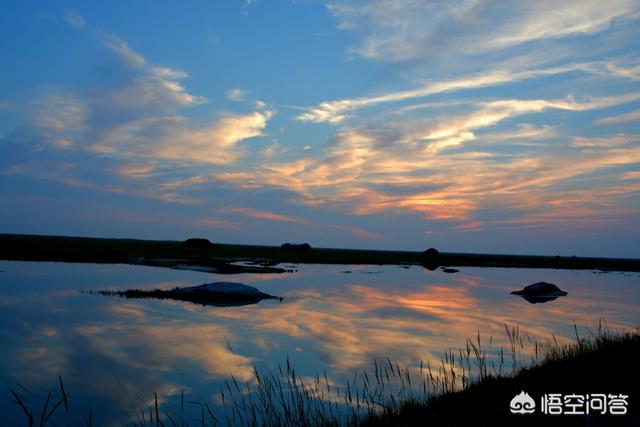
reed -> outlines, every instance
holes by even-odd
[[[185,401],[184,389],[180,393],[178,406],[162,403],[154,391],[152,406],[123,411],[125,422],[133,426],[171,426],[175,427],[198,426],[337,426],[384,425],[390,420],[396,420],[409,408],[427,408],[436,400],[475,388],[487,382],[508,381],[526,370],[586,355],[618,351],[615,347],[628,342],[639,348],[640,335],[638,330],[613,331],[601,322],[585,336],[580,336],[575,326],[575,341],[561,345],[555,336],[541,343],[522,333],[517,325],[504,325],[508,344],[507,348],[493,345],[493,335],[483,339],[480,332],[466,340],[465,345],[455,350],[446,350],[437,364],[421,360],[418,366],[402,366],[388,358],[373,360],[368,368],[355,370],[352,377],[343,384],[334,384],[324,371],[308,378],[300,376],[288,357],[274,371],[262,372],[254,367],[252,378],[244,383],[231,374],[219,392],[219,402]],[[77,425],[77,418],[70,418],[70,401],[61,376],[56,387],[38,395],[23,387],[9,389],[13,400],[20,408],[28,426]],[[94,412],[90,411],[87,417],[80,417],[85,425],[93,425]]]

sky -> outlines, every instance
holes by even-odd
[[[441,251],[591,256],[640,257],[640,3],[635,0],[496,1],[484,0],[270,0],[91,2],[44,2],[4,0],[0,26],[0,233],[15,233],[180,240],[195,236],[226,243],[278,245],[284,242],[309,242],[312,246],[417,250],[435,247]]]

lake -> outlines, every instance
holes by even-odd
[[[252,382],[254,365],[261,373],[276,372],[289,362],[301,379],[327,375],[327,383],[341,385],[378,361],[388,360],[415,370],[422,363],[437,364],[447,349],[464,348],[467,338],[480,336],[487,348],[509,347],[504,325],[517,326],[526,342],[556,338],[559,342],[575,339],[575,333],[587,335],[604,319],[611,329],[640,325],[640,275],[636,273],[518,269],[462,268],[455,274],[427,270],[421,267],[328,265],[297,265],[294,273],[225,275],[140,266],[27,262],[0,262],[0,341],[3,351],[0,378],[5,398],[0,401],[0,410],[6,423],[26,422],[19,406],[11,402],[10,387],[32,404],[45,401],[48,389],[58,390],[58,375],[62,376],[75,416],[86,420],[91,409],[92,418],[101,425],[122,425],[139,416],[140,410],[153,405],[155,391],[162,407],[176,412],[183,392],[188,403],[198,410],[188,416],[196,420],[201,409],[190,401],[211,402],[212,409],[221,404],[221,394],[232,374],[238,383]],[[233,281],[252,285],[264,292],[283,297],[282,301],[266,300],[254,305],[214,307],[170,300],[132,299],[92,294],[80,291],[170,288],[197,285],[217,281]],[[510,292],[540,280],[555,283],[569,295],[543,304],[531,304]]]

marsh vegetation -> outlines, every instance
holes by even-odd
[[[199,400],[181,390],[173,403],[154,392],[149,392],[147,404],[139,397],[122,410],[123,423],[135,426],[292,426],[366,426],[431,425],[492,425],[501,422],[535,425],[541,422],[566,425],[609,425],[629,422],[635,408],[631,405],[628,416],[582,416],[546,417],[543,422],[540,414],[518,419],[508,411],[509,400],[522,389],[533,395],[548,393],[591,393],[597,390],[635,396],[640,390],[640,370],[637,365],[640,354],[640,334],[638,330],[611,331],[601,323],[589,336],[580,337],[576,326],[575,342],[561,345],[554,336],[543,342],[534,341],[515,326],[504,324],[510,347],[492,347],[492,336],[483,339],[480,333],[467,339],[462,348],[447,350],[438,364],[423,363],[417,368],[402,366],[388,358],[374,361],[373,366],[353,372],[353,377],[344,384],[333,384],[324,372],[312,377],[301,377],[289,360],[272,371],[260,371],[254,366],[252,377],[246,382],[230,376],[217,396],[211,401]],[[73,406],[73,394],[66,389],[60,376],[56,386],[48,389],[30,390],[22,386],[9,389],[13,402],[23,410],[25,425],[93,425],[94,408],[79,410]]]

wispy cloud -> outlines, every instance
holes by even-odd
[[[313,221],[297,216],[276,213],[274,212],[243,207],[237,207],[235,208],[228,208],[218,209],[219,212],[229,214],[240,215],[263,220],[299,224],[307,226],[316,227],[327,229],[339,230],[340,232],[344,232],[361,239],[382,239],[383,237],[378,234],[356,227],[340,224],[324,224],[319,222]]]
[[[181,160],[187,160],[197,163],[220,164],[227,164],[235,162],[242,154],[242,150],[238,148],[237,144],[242,141],[262,135],[267,123],[275,112],[269,111],[240,114],[226,114],[211,125],[205,128],[199,129],[184,128],[168,129],[160,140],[149,140],[146,149],[139,151],[143,156]]]
[[[483,104],[479,110],[467,116],[444,121],[432,127],[424,133],[416,133],[407,135],[409,139],[418,139],[431,141],[425,150],[434,153],[453,146],[458,146],[467,141],[475,140],[474,130],[489,127],[508,119],[522,115],[534,113],[540,113],[548,109],[554,109],[570,111],[584,111],[600,109],[631,102],[640,99],[640,92],[606,97],[589,97],[579,101],[571,97],[565,99],[549,100],[540,99],[526,100],[515,99],[494,101]]]
[[[626,123],[640,121],[640,109],[638,109],[627,113],[608,117],[596,120],[593,124],[602,125],[610,125]]]
[[[623,174],[620,177],[621,180],[640,180],[640,171],[631,171]]]
[[[311,206],[328,205],[341,208],[360,215],[387,212],[413,212],[423,214],[427,219],[442,221],[469,221],[475,212],[490,206],[501,206],[513,214],[518,215],[512,200],[524,205],[522,198],[537,192],[548,192],[552,195],[576,178],[617,167],[636,164],[640,159],[638,149],[629,143],[636,141],[634,136],[614,135],[606,137],[573,137],[570,144],[562,145],[573,150],[568,152],[560,146],[548,153],[531,145],[531,151],[520,154],[474,151],[448,151],[444,149],[471,140],[510,143],[510,139],[534,140],[540,138],[563,139],[558,130],[545,126],[537,128],[527,125],[517,127],[515,131],[483,134],[477,131],[526,114],[539,114],[547,110],[578,112],[590,111],[636,101],[640,94],[634,92],[616,96],[526,100],[510,99],[479,103],[476,111],[465,115],[436,119],[424,129],[420,123],[398,124],[390,131],[377,132],[366,129],[353,130],[339,134],[327,148],[323,157],[305,159],[290,163],[266,165],[253,173],[228,173],[216,175],[217,179],[233,182],[244,188],[277,187],[298,193],[300,203]],[[588,190],[604,199],[618,195],[603,196],[604,189],[597,186]]]
[[[65,17],[65,21],[72,25],[76,26],[77,27],[81,27],[85,26],[85,21],[83,17],[74,10],[70,10],[66,13]]]
[[[538,126],[526,123],[522,123],[517,125],[516,129],[507,131],[495,132],[487,132],[482,135],[482,142],[487,143],[499,143],[510,142],[511,144],[532,145],[537,145],[536,141],[549,139],[559,136],[558,130],[548,125]]]
[[[146,65],[146,60],[142,56],[131,49],[128,44],[118,37],[112,34],[107,34],[99,33],[102,39],[102,43],[108,48],[118,55],[119,57],[130,65],[136,68],[140,68]]]
[[[575,137],[570,145],[573,147],[608,148],[615,147],[628,144],[635,141],[640,141],[640,137],[631,135],[612,135],[605,137]]]
[[[530,79],[556,75],[576,71],[589,72],[595,69],[595,64],[580,63],[547,68],[519,71],[513,71],[506,69],[495,69],[473,75],[442,81],[429,82],[415,89],[387,93],[375,96],[367,96],[363,97],[322,102],[316,106],[297,116],[297,120],[320,123],[324,122],[339,123],[345,120],[348,113],[362,108],[408,100],[421,98],[441,93],[488,87]]]
[[[243,0],[243,14],[247,15],[251,6],[255,4],[257,0]]]
[[[404,61],[430,58],[437,56],[488,52],[538,41],[598,33],[607,29],[615,19],[636,19],[640,7],[634,0],[615,0],[605,3],[598,0],[571,0],[560,3],[549,0],[532,2],[521,0],[507,2],[496,2],[457,0],[449,0],[438,2],[427,2],[411,0],[400,0],[392,2],[381,0],[364,0],[356,2],[330,1],[327,8],[336,18],[342,29],[356,32],[362,39],[360,45],[351,48],[351,52],[367,58],[388,61]]]
[[[121,175],[128,177],[137,178],[141,178],[148,177],[154,170],[156,165],[155,162],[146,162],[141,164],[133,164],[122,166],[116,168],[116,172]]]
[[[369,240],[374,239],[374,240],[379,239],[383,239],[383,236],[359,228],[342,225],[331,225],[330,227],[338,230],[346,232],[356,237]]]
[[[109,200],[135,196],[182,205],[169,207],[185,213],[185,228],[230,230],[233,236],[266,224],[273,230],[290,229],[301,235],[393,240],[391,229],[422,236],[426,232],[464,232],[506,228],[510,230],[587,228],[622,223],[640,212],[638,204],[638,135],[632,125],[640,119],[640,69],[636,46],[640,5],[632,0],[550,2],[462,0],[431,2],[412,0],[329,0],[327,7],[342,30],[334,35],[351,37],[339,46],[351,45],[348,60],[338,64],[312,63],[316,67],[300,75],[319,80],[326,65],[344,74],[345,80],[318,92],[309,79],[309,91],[278,91],[269,81],[223,79],[212,84],[199,72],[197,82],[169,56],[151,57],[133,34],[129,40],[94,27],[75,10],[44,25],[61,27],[94,44],[102,69],[86,63],[86,79],[60,79],[52,72],[53,85],[37,88],[38,98],[28,103],[12,92],[7,96],[17,106],[5,114],[12,120],[26,110],[25,125],[1,139],[16,145],[0,161],[5,176],[29,176],[75,187],[74,192],[109,192]],[[364,65],[371,68],[353,78],[348,73]],[[263,102],[246,88],[259,88]],[[293,64],[295,59],[283,55],[282,64]],[[254,1],[237,2],[246,11]],[[225,110],[203,97],[220,100]],[[363,77],[353,86],[348,79]],[[231,48],[219,51],[225,59]],[[196,86],[208,92],[194,93]]]
[[[243,101],[246,95],[246,91],[238,88],[232,88],[234,89],[230,89],[227,93],[227,98],[234,101]]]
[[[165,159],[178,161],[219,165],[233,163],[243,154],[243,150],[237,146],[239,142],[262,135],[269,119],[276,113],[263,104],[260,111],[241,113],[220,112],[206,125],[196,125],[177,113],[183,108],[205,103],[205,98],[189,93],[179,81],[188,77],[187,73],[179,69],[154,65],[117,36],[96,30],[86,24],[79,26],[74,23],[82,18],[74,13],[73,25],[97,37],[118,61],[114,69],[119,75],[116,83],[108,87],[85,92],[75,91],[58,91],[37,101],[32,123],[26,127],[31,139],[47,142],[53,147],[68,149],[70,146],[87,149],[93,152],[128,158],[136,157],[145,159],[144,173],[125,167],[116,171],[123,176],[147,176],[155,160]]]
[[[236,207],[234,208],[229,208],[219,209],[220,212],[246,216],[259,219],[263,219],[272,221],[287,222],[307,225],[311,225],[314,223],[304,218],[295,216],[275,213],[273,212],[250,208]]]

